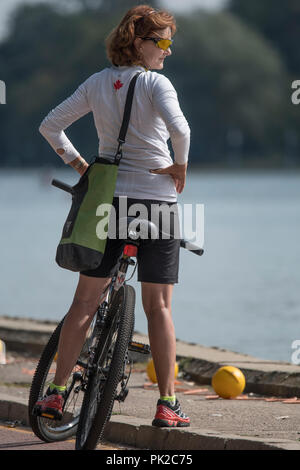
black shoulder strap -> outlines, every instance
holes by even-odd
[[[131,111],[134,92],[135,85],[138,77],[142,72],[138,72],[131,80],[128,90],[125,105],[123,119],[118,139],[119,144],[118,147],[117,152],[115,156],[115,163],[118,165],[122,157],[122,146],[125,142],[125,140],[129,123]]]

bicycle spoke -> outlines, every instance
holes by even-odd
[[[64,414],[62,420],[51,420],[44,417],[36,416],[32,415],[32,409],[37,400],[43,397],[50,383],[53,382],[56,370],[56,354],[60,332],[63,322],[63,320],[53,333],[43,352],[35,372],[31,387],[28,407],[30,424],[35,434],[41,439],[47,442],[51,442],[66,439],[76,434],[77,427],[84,394],[84,385],[87,368],[87,361],[89,353],[90,343],[93,336],[93,328],[90,328],[86,341],[80,355],[80,359],[75,366],[67,383],[67,398],[64,405]]]

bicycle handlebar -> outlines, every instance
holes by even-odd
[[[199,256],[202,256],[204,252],[204,250],[196,245],[190,242],[183,239],[180,240],[180,245],[181,247],[186,249]]]
[[[53,186],[58,187],[58,188],[71,194],[75,193],[74,192],[73,187],[59,180],[55,179],[53,179],[51,183]]]
[[[203,256],[204,250],[196,245],[190,242],[183,239],[181,239],[180,242],[180,247],[184,248],[199,256]],[[61,181],[56,179],[53,179],[51,183],[54,186],[60,189],[73,195],[74,191],[72,186]]]

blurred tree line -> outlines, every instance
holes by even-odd
[[[166,61],[163,73],[169,77],[177,90],[182,109],[187,117],[192,133],[190,157],[192,163],[204,166],[294,166],[300,163],[298,136],[300,109],[291,103],[291,84],[294,79],[300,79],[300,59],[297,50],[300,33],[298,28],[300,11],[296,0],[286,0],[284,8],[279,0],[231,0],[226,10],[215,13],[197,11],[185,16],[176,15],[178,30],[174,40],[173,55]],[[63,0],[49,4],[23,5],[16,10],[11,22],[9,35],[0,43],[0,79],[5,81],[7,86],[7,105],[0,106],[0,165],[5,166],[46,166],[61,165],[61,161],[38,132],[39,123],[49,111],[69,95],[90,75],[110,65],[106,57],[104,42],[106,37],[127,9],[140,2],[127,0]],[[66,132],[74,144],[87,159],[96,154],[98,146],[97,137],[91,113],[72,125]],[[159,7],[159,1],[151,1],[152,6]]]

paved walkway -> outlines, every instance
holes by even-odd
[[[151,426],[159,393],[156,385],[150,383],[146,373],[146,364],[135,364],[129,383],[129,393],[124,403],[115,403],[111,420],[107,427],[105,437],[108,441],[144,449],[169,450],[218,449],[277,449],[300,450],[300,405],[300,370],[299,366],[279,362],[265,361],[252,357],[214,348],[210,348],[178,342],[177,351],[182,373],[176,385],[176,393],[184,411],[191,419],[191,427],[181,429],[158,429]],[[21,340],[18,346],[28,353],[7,351],[7,365],[0,365],[0,419],[9,422],[19,421],[28,425],[27,408],[29,388],[38,358],[31,353],[38,346],[25,348]],[[243,395],[233,400],[225,400],[216,396],[210,385],[211,375],[222,365],[234,365],[240,368],[246,376],[247,386]],[[27,342],[34,344],[33,335],[29,338],[29,328],[27,332],[24,324],[16,322],[10,325],[11,331],[5,335],[5,329],[9,330],[8,324],[4,327],[0,318],[0,337],[9,344],[8,336],[24,338],[27,334]],[[134,339],[146,342],[147,338],[137,334]],[[55,325],[48,325],[48,335]],[[47,336],[47,332],[41,327],[40,332]],[[37,333],[35,338],[41,338],[42,334]],[[40,331],[37,323],[35,332]]]

